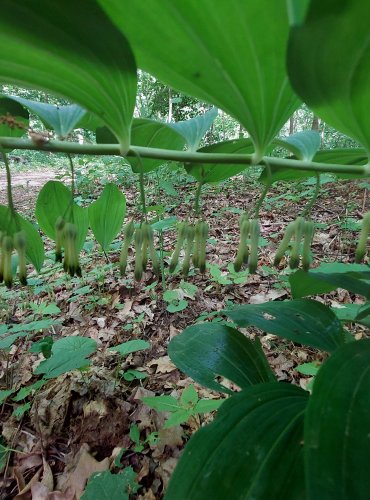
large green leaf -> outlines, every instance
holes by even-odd
[[[273,499],[300,500],[305,498],[302,439],[303,435],[303,416],[307,401],[308,394],[300,388],[286,384],[268,383],[250,387],[226,400],[220,408],[214,422],[195,433],[188,443],[172,476],[165,500],[202,500],[206,499],[223,500],[227,498],[269,500]]]
[[[10,98],[20,103],[38,116],[48,128],[52,128],[57,135],[61,138],[66,137],[77,125],[82,119],[86,112],[83,108],[75,104],[71,105],[58,106],[52,104],[29,100],[21,97],[14,96],[10,96]]]
[[[87,209],[83,208],[72,202],[72,195],[70,190],[62,183],[58,181],[48,181],[43,187],[40,192],[37,199],[35,212],[38,223],[45,234],[50,238],[54,240],[56,235],[55,228],[55,224],[58,218],[62,216],[66,221],[75,223],[78,232],[77,237],[77,245],[78,249],[82,248],[85,241],[88,229],[88,213]]]
[[[128,149],[130,142],[130,129],[136,94],[136,66],[131,50],[125,38],[114,26],[95,1],[83,0],[40,0],[33,2],[26,0],[2,0],[0,22],[0,81],[27,87],[35,87],[55,92],[68,98],[100,117],[103,121],[115,134],[125,153]]]
[[[301,270],[297,271],[289,277],[292,295],[295,298],[306,297],[304,296],[326,293],[339,288],[343,288],[357,294],[362,295],[369,299],[370,297],[370,267],[366,265],[356,264],[333,263],[329,264],[323,264],[318,268],[312,270],[307,273]]]
[[[95,237],[104,251],[108,250],[110,244],[119,232],[122,226],[126,210],[126,199],[123,193],[119,190],[115,184],[110,183],[105,185],[104,189],[98,199],[89,206],[88,213],[90,225]]]
[[[22,106],[3,94],[0,94],[0,136],[13,137],[20,137],[25,134],[28,128],[29,124],[29,114],[27,110]],[[14,118],[16,123],[15,122],[13,126],[6,121],[7,115],[10,119]],[[1,159],[1,148],[0,151],[0,161]]]
[[[179,150],[183,149],[185,142],[185,138],[167,124],[147,119],[141,119],[137,118],[133,120],[131,132],[131,140],[133,145],[147,147]],[[165,162],[161,159],[143,158],[139,159],[131,156],[127,158],[134,172],[140,173],[142,167],[144,172],[149,172],[155,169]],[[108,129],[105,127],[96,129],[96,139],[98,143],[112,143],[116,142]]]
[[[26,257],[33,265],[37,271],[40,271],[44,260],[44,249],[42,240],[34,225],[17,213],[14,218],[11,217],[11,213],[8,207],[0,205],[0,231],[4,231],[11,235],[13,235],[21,229],[26,233]]]
[[[232,392],[217,381],[217,377],[222,376],[232,381],[243,389],[255,384],[271,381],[275,379],[259,344],[248,339],[236,329],[217,323],[205,323],[188,327],[179,335],[173,338],[168,347],[168,353],[171,359],[177,367],[200,384],[214,390],[230,393]]]
[[[69,371],[83,368],[89,365],[90,361],[86,358],[96,351],[97,345],[96,341],[90,338],[78,336],[73,336],[71,337],[64,337],[55,342],[52,347],[52,356],[38,365],[34,372],[36,374],[44,374],[44,378],[54,378]]]
[[[329,308],[317,301],[306,299],[297,299],[289,301],[268,302],[261,304],[249,304],[238,306],[225,313],[238,325],[244,328],[252,325],[264,331],[290,340],[301,344],[310,346],[330,352],[334,350],[343,343],[344,337],[342,327],[340,322],[336,316]]]
[[[92,474],[89,479],[85,490],[80,500],[129,500],[130,496],[138,490],[139,486],[136,482],[137,475],[131,467],[127,467],[121,472],[117,474],[113,474],[109,471],[105,471]]]
[[[185,138],[188,146],[189,151],[195,152],[198,148],[201,141],[206,133],[212,125],[213,122],[217,116],[218,112],[217,108],[213,108],[203,114],[188,120],[168,124],[173,128]]]
[[[370,41],[369,32],[370,2],[362,0],[352,0],[338,3],[333,0],[311,0],[304,24],[292,28],[289,44],[288,57],[288,70],[291,82],[298,95],[313,109],[316,114],[334,127],[357,140],[370,152],[370,116],[368,112],[370,105]]]
[[[346,345],[336,351],[320,369],[314,383],[313,392],[307,407],[305,422],[305,459],[308,499],[332,500],[333,498],[343,500],[351,499],[364,500],[369,499],[370,483],[369,467],[370,459],[369,437],[370,433],[370,407],[369,403],[370,383],[370,340],[366,339]]]
[[[224,2],[189,0],[183,2],[148,0],[144,2],[123,2],[119,0],[98,0],[106,12],[127,37],[133,49],[139,66],[176,89],[214,104],[236,118],[250,132],[259,158],[299,103],[292,91],[286,73],[285,63],[289,26],[286,4],[285,0],[248,0],[231,0]],[[162,27],[153,34],[153,28],[159,21]]]
[[[237,164],[212,164],[186,163],[185,167],[188,173],[197,179],[200,183],[219,182],[229,178],[241,172],[249,166],[245,163]],[[254,150],[254,147],[251,139],[241,138],[243,139],[239,139],[224,141],[219,143],[204,147],[198,150],[200,153],[235,154],[252,154]]]

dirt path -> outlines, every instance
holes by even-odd
[[[49,170],[45,168],[45,170],[37,171],[12,173],[13,196],[17,210],[26,213],[33,208],[38,194],[43,185],[48,181],[54,179],[57,172],[54,170]],[[6,177],[3,169],[0,174],[0,204],[7,204],[6,185]]]

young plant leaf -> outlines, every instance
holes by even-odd
[[[67,222],[73,222],[77,228],[77,245],[78,249],[82,249],[85,241],[88,229],[88,213],[87,209],[83,208],[72,202],[72,195],[70,190],[62,183],[58,181],[48,181],[41,190],[38,196],[36,204],[36,218],[43,232],[50,238],[54,240],[56,236],[55,223],[60,216],[63,216]]]
[[[286,74],[285,59],[289,28],[286,0],[249,0],[247,4],[244,0],[235,0],[215,4],[214,0],[203,0],[201,5],[195,0],[174,3],[170,0],[123,3],[119,0],[99,0],[100,4],[127,37],[134,51],[139,66],[171,86],[183,92],[211,103],[235,117],[248,131],[251,136],[259,157],[265,152],[266,148],[298,105],[299,101],[293,93]],[[152,31],[159,18],[161,22],[161,29],[153,38]]]
[[[11,218],[11,214],[8,207],[0,205],[0,231],[8,232],[8,234],[13,235],[20,230],[19,228],[25,232],[26,238],[26,257],[33,265],[38,272],[41,268],[44,261],[44,248],[42,240],[39,233],[32,223],[31,223],[16,212],[15,218]],[[9,224],[9,219],[12,222]]]
[[[239,331],[227,326],[216,323],[204,323],[189,327],[180,334],[172,339],[168,347],[168,354],[175,365],[198,383],[211,389],[232,394],[233,392],[217,381],[217,377],[224,377],[232,381],[243,389],[251,385],[276,380],[268,364],[260,345],[249,340]]]
[[[75,336],[73,337],[64,337],[54,343],[52,349],[52,356],[39,364],[33,373],[38,374],[43,374],[46,379],[54,378],[69,371],[83,368],[89,365],[90,361],[86,358],[96,351],[97,345],[96,341],[90,338]]]
[[[121,472],[117,474],[113,474],[109,471],[105,471],[92,474],[88,482],[85,490],[81,497],[81,500],[129,500],[131,494],[136,493],[139,488],[139,486],[136,481],[137,475],[131,467],[127,467]]]
[[[52,104],[35,101],[16,96],[8,96],[12,99],[36,114],[43,122],[47,128],[51,128],[60,138],[65,138],[76,126],[86,113],[85,110],[76,104],[59,106]]]
[[[169,123],[170,126],[185,138],[189,151],[194,152],[198,149],[200,143],[207,131],[209,130],[217,116],[218,112],[217,108],[212,108],[205,113],[197,116],[188,120],[173,123]]]
[[[121,146],[123,153],[127,152],[130,142],[130,129],[136,94],[136,65],[130,48],[125,38],[114,26],[97,4],[88,0],[55,2],[40,0],[36,2],[3,0],[0,22],[0,81],[25,87],[39,88],[57,93],[79,104],[99,117],[112,130]]]
[[[370,16],[370,3],[362,0],[355,0],[334,4],[329,1],[311,0],[304,24],[292,28],[289,42],[288,57],[288,73],[294,89],[304,102],[320,117],[337,129],[359,141],[370,154],[370,137],[368,133],[370,126],[370,117],[367,111],[370,107],[370,53],[368,20]]]
[[[157,396],[155,397],[143,397],[142,400],[146,405],[158,411],[167,412],[175,412],[182,408],[180,404],[177,399],[171,396]]]
[[[319,371],[314,383],[312,396],[308,404],[305,419],[305,458],[308,499],[330,500],[334,498],[342,499],[353,498],[366,500],[369,495],[370,481],[368,469],[370,458],[369,436],[370,432],[370,409],[369,405],[370,379],[370,339],[355,342],[342,346],[327,360]]]
[[[201,500],[208,498],[219,500],[229,498],[232,491],[232,498],[284,499],[293,500],[304,498],[303,435],[303,415],[309,394],[299,388],[287,384],[269,383],[250,387],[226,400],[221,407],[214,422],[196,432],[189,441],[171,478],[165,500]]]
[[[105,185],[104,189],[98,199],[89,206],[88,211],[90,225],[95,237],[104,251],[108,250],[109,246],[120,230],[122,226],[126,210],[126,199],[123,193],[119,190],[115,184],[110,183]]]
[[[151,345],[150,344],[149,342],[139,339],[135,339],[137,340],[133,340],[125,342],[116,346],[110,347],[109,350],[118,352],[121,356],[124,356],[129,354],[135,352],[142,350],[149,349]]]
[[[261,304],[249,304],[238,306],[231,310],[225,312],[235,323],[241,327],[245,328],[252,325],[264,331],[304,345],[307,345],[330,352],[334,351],[338,347],[343,344],[344,336],[341,324],[337,317],[329,308],[317,301],[306,299],[299,299],[288,301],[268,302]]]

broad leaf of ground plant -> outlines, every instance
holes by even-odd
[[[82,248],[86,238],[89,223],[88,218],[88,213],[87,209],[81,207],[74,203],[71,205],[72,195],[70,190],[62,183],[58,181],[48,181],[41,190],[37,199],[36,208],[35,212],[38,223],[45,234],[54,241],[56,236],[55,223],[59,217],[64,217],[67,222],[72,222],[76,225],[77,231],[77,245],[78,249]],[[71,214],[71,206],[73,212]]]
[[[277,383],[268,383],[250,387],[226,400],[222,405],[214,422],[198,431],[189,441],[172,476],[165,498],[167,500],[202,500],[206,498],[221,500],[228,498],[254,498],[263,499],[282,498],[291,500],[304,497],[304,480],[302,440],[303,436],[303,414],[307,403],[308,393],[294,386]]]
[[[314,383],[312,396],[309,401],[305,418],[305,456],[308,499],[330,500],[334,498],[342,499],[349,498],[365,500],[369,497],[370,485],[369,467],[370,457],[369,437],[370,433],[370,408],[369,404],[370,382],[370,340],[363,340],[345,345],[337,350],[320,369]]]
[[[200,384],[211,389],[232,394],[232,391],[216,381],[221,376],[232,381],[241,388],[246,388],[254,384],[273,381],[275,378],[259,345],[249,340],[240,332],[230,327],[217,323],[204,323],[189,327],[180,334],[172,339],[168,347],[168,353],[171,359],[178,368]]]
[[[108,251],[109,246],[120,230],[122,226],[126,210],[126,200],[125,196],[114,183],[110,183],[105,185],[104,189],[97,200],[91,204],[88,208],[89,223],[96,239],[99,243],[104,251]]]
[[[333,351],[343,343],[344,339],[342,327],[340,322],[336,316],[329,308],[317,301],[306,299],[298,299],[289,301],[268,302],[261,304],[247,304],[236,307],[226,313],[235,323],[241,327],[255,326],[266,332],[276,335],[301,344],[310,346],[330,352]]]

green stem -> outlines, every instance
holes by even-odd
[[[230,164],[236,164],[253,165],[254,155],[206,153],[170,150],[135,146],[131,146],[126,156],[136,156],[140,155],[141,158],[161,159],[167,161],[177,161],[183,163]],[[79,154],[100,155],[112,155],[121,156],[120,151],[120,146],[117,144],[82,144],[70,142],[56,141],[53,140],[41,145],[37,144],[30,139],[24,139],[0,137],[0,147],[4,148],[15,149],[35,150],[51,152],[59,152]],[[271,157],[264,157],[261,161],[267,160],[270,166],[277,168],[286,168],[301,171],[326,172],[340,174],[352,174],[361,175],[365,177],[370,177],[370,164],[361,166],[357,165],[340,165]]]
[[[145,195],[144,178],[144,171],[143,164],[142,162],[140,153],[139,153],[135,151],[134,154],[138,161],[140,173],[139,171],[139,185],[140,195],[142,210],[142,219],[140,220],[147,220],[146,205]]]
[[[2,156],[5,166],[6,171],[7,187],[7,192],[8,206],[12,216],[15,216],[15,209],[12,194],[11,176],[11,172],[8,160],[7,155],[4,151],[0,151],[0,153]]]
[[[316,184],[314,193],[311,200],[302,212],[302,217],[307,217],[311,212],[313,206],[316,201],[319,194],[320,188],[320,176],[317,172],[316,175]]]
[[[195,195],[194,210],[196,218],[198,215],[199,217],[200,211],[200,204],[201,192],[203,184],[200,182],[199,181]]]
[[[269,182],[265,187],[255,207],[254,214],[254,218],[257,219],[259,218],[259,212],[262,205],[270,188],[271,184]]]
[[[264,162],[266,164],[267,176],[267,181],[264,189],[257,203],[255,208],[254,215],[255,219],[259,219],[259,212],[268,192],[271,186],[272,182],[272,175],[271,168],[269,163],[266,159]]]
[[[75,192],[75,174],[73,161],[71,156],[70,153],[67,153],[67,156],[69,161],[71,173],[71,184],[72,198],[72,202]]]

